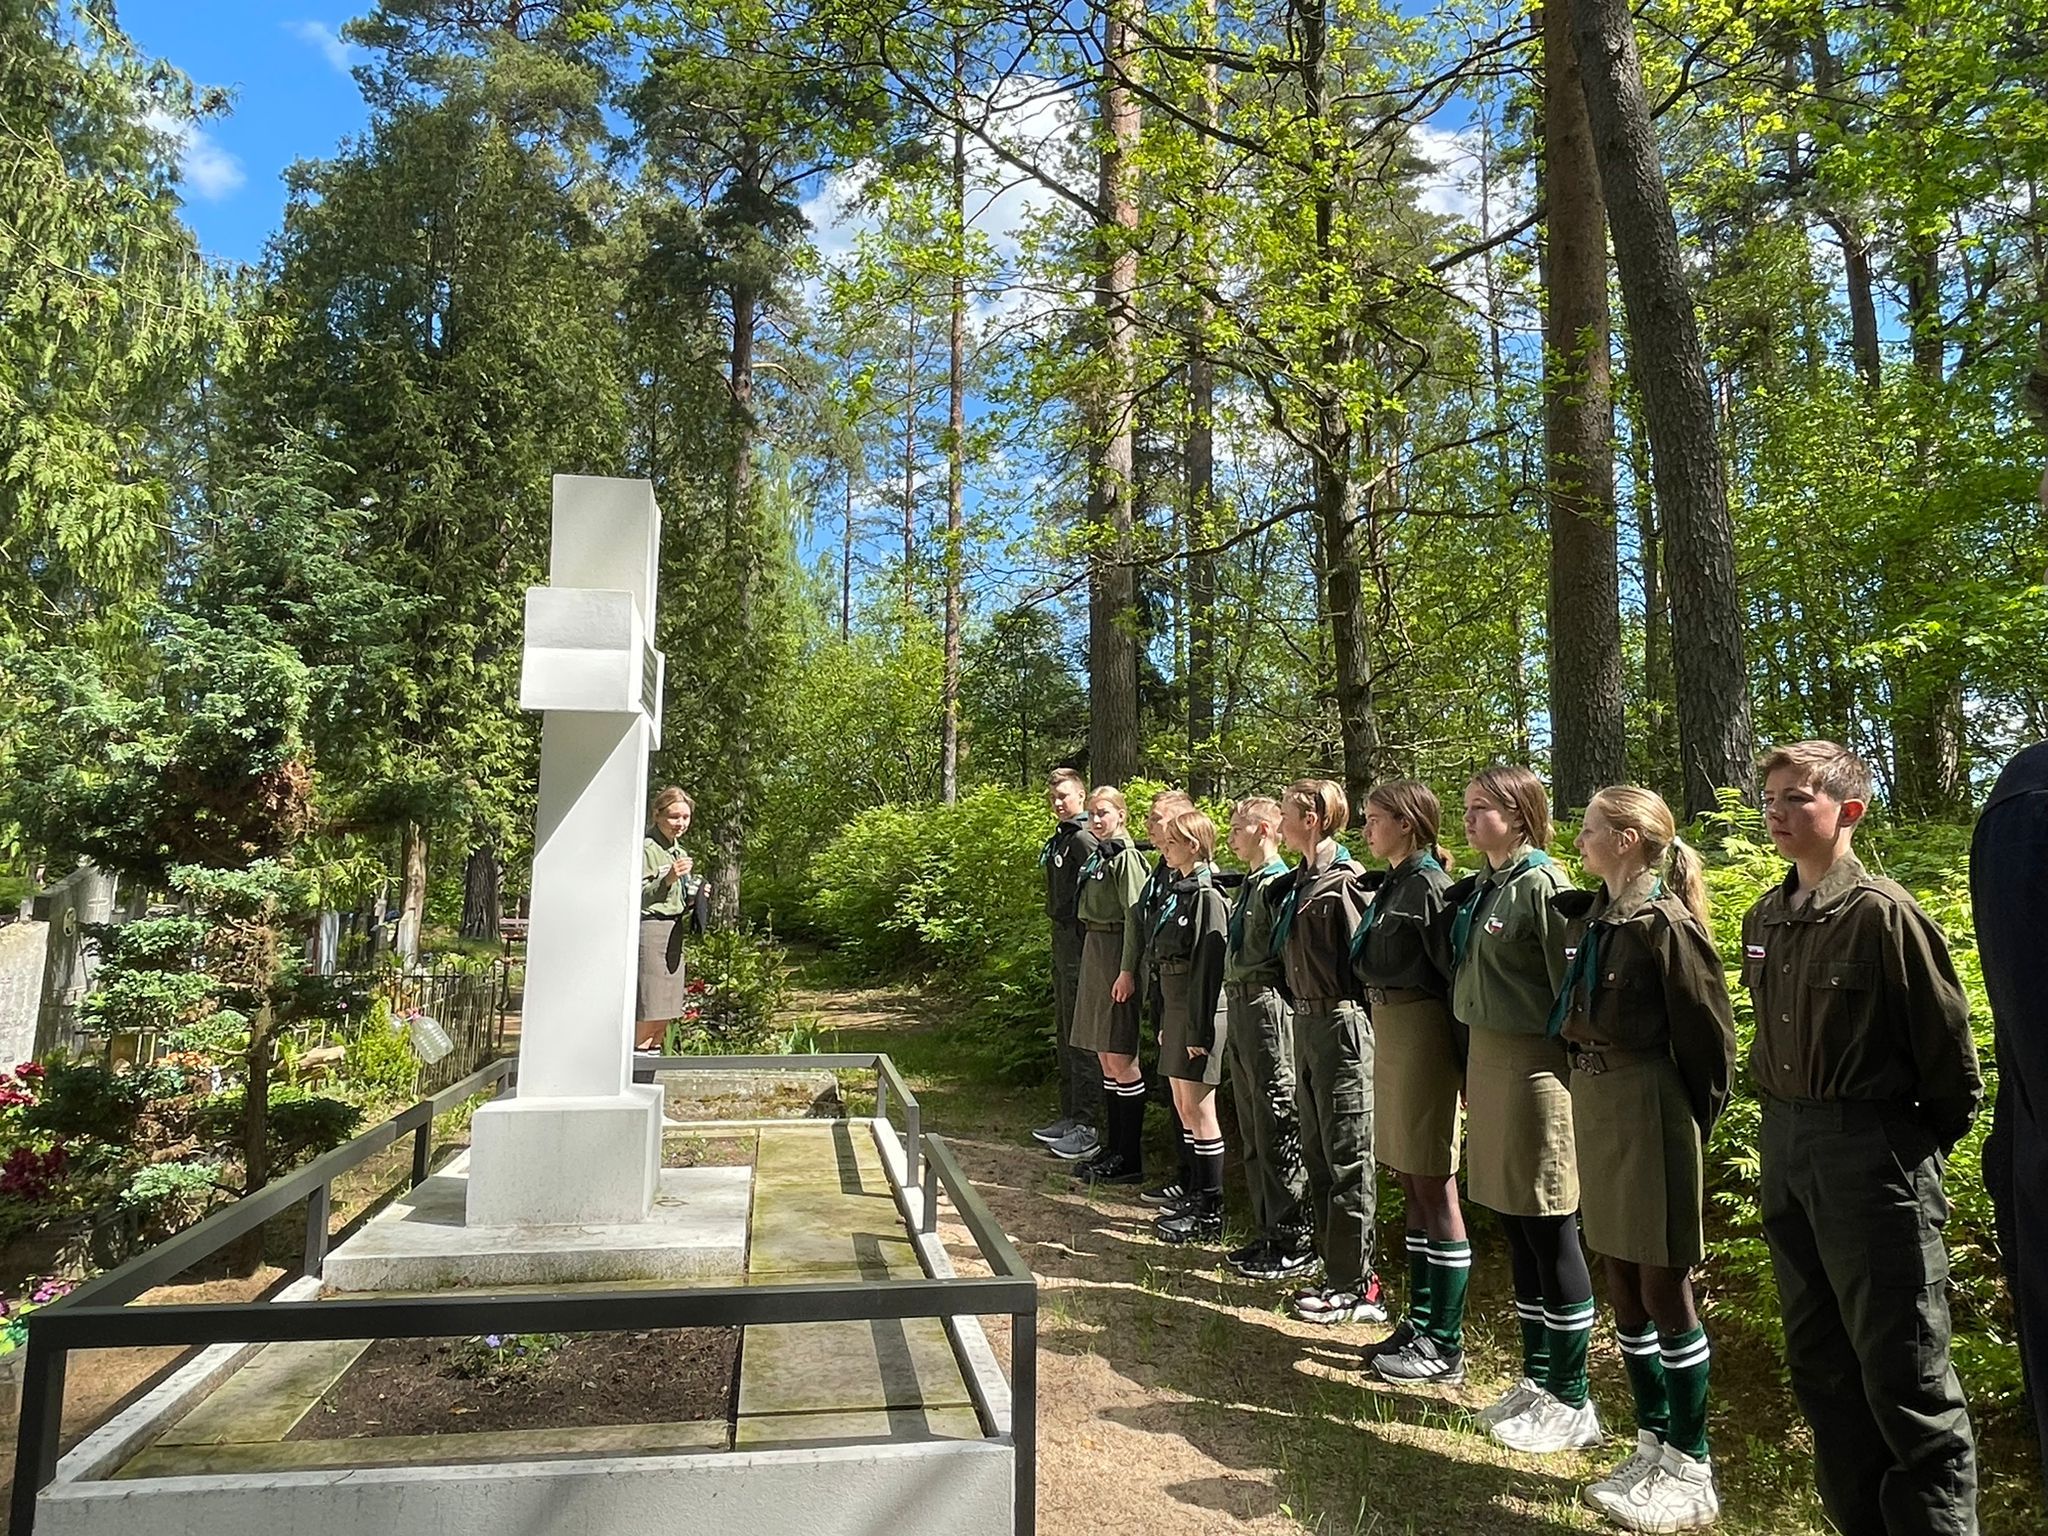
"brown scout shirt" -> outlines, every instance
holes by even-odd
[[[1803,902],[1795,903],[1796,867],[1749,910],[1743,922],[1743,979],[1754,1000],[1757,1023],[1750,1068],[1760,1091],[1783,1100],[1888,1102],[1915,1106],[1945,1146],[1960,1138],[1979,1104],[1982,1084],[1964,996],[1942,934],[1903,887],[1869,873],[1854,855],[1843,856]]]
[[[1605,889],[1560,891],[1550,905],[1568,920],[1562,941],[1567,960],[1577,957],[1590,930],[1596,935],[1590,988],[1567,981],[1558,1033],[1569,1043],[1584,1050],[1670,1051],[1704,1141],[1727,1102],[1736,1044],[1725,973],[1709,933],[1677,895],[1660,890],[1656,874],[1645,871],[1610,900]]]
[[[1351,970],[1351,945],[1368,899],[1360,880],[1367,872],[1340,847],[1331,862],[1316,868],[1304,859],[1290,877],[1277,877],[1265,888],[1270,898],[1283,898],[1288,889],[1294,892],[1293,908],[1282,952],[1282,963],[1288,992],[1295,1005],[1326,1006],[1340,999],[1361,1000],[1363,993]]]

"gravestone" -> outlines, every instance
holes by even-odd
[[[34,1056],[46,971],[49,925],[40,921],[24,920],[0,926],[0,1071],[9,1068]]]
[[[39,1057],[60,1046],[70,1047],[78,1005],[89,990],[97,964],[97,949],[87,935],[88,925],[109,923],[116,916],[117,878],[88,862],[35,896],[32,909],[34,919],[47,926],[47,956],[32,1054]]]

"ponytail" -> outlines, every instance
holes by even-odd
[[[1665,854],[1663,878],[1667,889],[1677,896],[1703,927],[1709,924],[1709,906],[1703,873],[1703,862],[1695,850],[1675,835]]]

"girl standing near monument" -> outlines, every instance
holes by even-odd
[[[680,787],[666,786],[655,794],[643,849],[635,1045],[636,1050],[658,1050],[664,1044],[667,1023],[683,1015],[687,1000],[684,953],[685,929],[704,891],[704,882],[692,873],[693,863],[679,841],[690,825],[694,803]]]
[[[1146,884],[1149,868],[1126,834],[1127,805],[1120,790],[1103,785],[1091,792],[1087,804],[1089,827],[1097,843],[1083,867],[1077,913],[1085,936],[1071,1045],[1096,1053],[1101,1068],[1104,1118],[1100,1151],[1081,1170],[1090,1183],[1126,1185],[1142,1183],[1142,1135],[1146,1087],[1139,1063],[1139,1020],[1136,999],[1117,1001],[1112,992],[1120,972],[1126,916]],[[1059,1155],[1068,1156],[1061,1145],[1052,1149]]]

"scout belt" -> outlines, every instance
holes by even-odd
[[[1622,1067],[1668,1059],[1669,1053],[1665,1049],[1604,1047],[1595,1049],[1572,1046],[1570,1052],[1571,1069],[1592,1076]]]
[[[1366,1000],[1373,1005],[1398,1005],[1432,1000],[1436,996],[1425,989],[1415,988],[1391,988],[1367,987]]]

